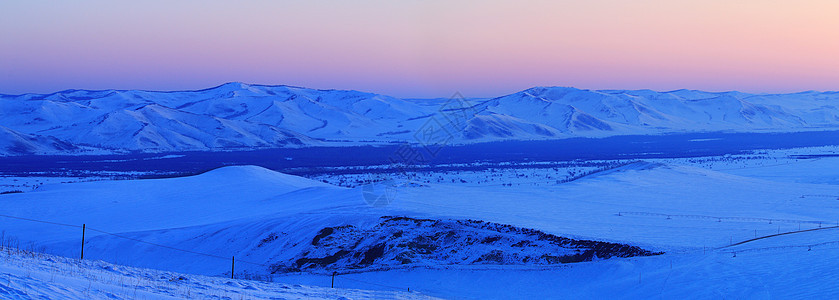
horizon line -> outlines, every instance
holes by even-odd
[[[150,89],[119,89],[115,88],[107,89],[93,89],[73,88],[44,93],[30,92],[15,94],[10,94],[0,93],[3,96],[18,97],[28,95],[38,95],[49,96],[58,94],[82,91],[89,92],[141,92],[164,93],[193,92],[202,92],[220,88],[232,84],[241,84],[249,86],[266,87],[282,87],[303,89],[319,91],[341,91],[366,93],[391,97],[401,99],[432,99],[447,98],[451,96],[433,97],[398,97],[383,93],[352,89],[328,88],[315,88],[285,84],[273,84],[251,83],[240,81],[231,81],[212,86],[207,88],[191,89],[154,90]],[[683,88],[668,90],[657,90],[649,88],[621,89],[609,88],[595,89],[556,85],[552,86],[537,85],[510,93],[495,96],[485,97],[464,97],[473,99],[480,98],[497,98],[515,94],[538,88],[557,88],[574,89],[582,91],[603,92],[616,92],[621,91],[630,92],[649,91],[659,93],[672,93],[682,91],[687,91],[708,93],[715,94],[740,93],[754,95],[789,95],[809,93],[839,93],[839,90],[803,90],[792,92],[748,92],[737,90],[711,91],[698,89]],[[460,93],[458,90],[452,94]]]

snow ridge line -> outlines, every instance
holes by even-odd
[[[232,257],[224,257],[212,254],[199,252],[191,250],[178,248],[146,241],[128,237],[113,233],[100,230],[85,226],[85,229],[88,230],[124,239],[168,249],[215,258],[230,261]],[[1,217],[48,224],[82,229],[84,227],[82,226],[55,222],[35,219],[13,216],[0,214]],[[270,267],[269,265],[241,260],[237,259],[236,262],[240,262],[254,265]]]

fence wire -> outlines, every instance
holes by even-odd
[[[76,225],[50,221],[0,214],[0,217],[19,220],[34,222],[45,224],[60,226],[87,230],[123,239],[176,251],[209,257],[227,261],[232,261],[234,257],[227,257],[185,249],[170,246],[129,237],[122,235],[81,225]],[[388,285],[372,282],[344,277],[339,277],[342,279],[354,282],[392,289],[403,291],[410,291],[409,288]],[[243,263],[271,268],[271,265],[242,260],[237,258],[234,262],[239,263]],[[343,275],[338,272],[337,276]]]
[[[206,253],[185,249],[178,248],[142,240],[121,235],[98,229],[92,228],[88,226],[84,226],[84,229],[87,230],[104,234],[127,240],[177,251],[225,260],[228,261],[232,260],[232,257],[225,257],[213,254]],[[82,229],[83,226],[35,219],[1,214],[0,217],[41,223],[46,224]],[[261,266],[270,267],[270,265],[236,259],[236,262],[244,263]]]
[[[617,212],[618,216],[628,215],[645,216],[650,216],[672,218],[706,219],[709,220],[724,221],[722,220],[730,221],[753,222],[767,222],[771,224],[773,222],[806,224],[816,224],[820,225],[825,224],[835,224],[839,225],[839,221],[832,221],[804,220],[782,219],[767,218],[747,217],[733,217],[719,216],[697,215],[676,214],[672,214],[649,212]]]

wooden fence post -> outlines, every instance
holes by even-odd
[[[80,255],[80,259],[83,259],[84,257],[84,250],[85,234],[86,224],[83,224],[82,231],[82,239]]]
[[[235,260],[235,256],[232,256],[231,271],[231,279],[234,279]]]

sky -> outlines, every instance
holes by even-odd
[[[0,94],[45,93],[68,89],[117,89],[180,90],[201,89],[233,81],[260,84],[281,84],[327,89],[350,89],[388,94],[399,97],[446,97],[458,91],[468,97],[499,96],[535,86],[569,86],[592,89],[638,89],[671,90],[683,88],[713,91],[790,92],[809,90],[839,90],[839,1],[831,0],[702,0],[468,1],[464,0],[244,1],[161,1],[81,0],[75,1],[5,0],[0,1]]]

